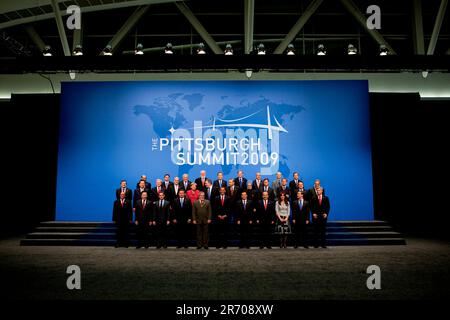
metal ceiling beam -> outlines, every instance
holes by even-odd
[[[148,10],[149,6],[142,6],[137,8],[108,43],[112,48],[112,52],[113,52],[118,48],[120,44],[131,30],[145,13]]]
[[[435,50],[436,45],[439,35],[442,24],[445,14],[446,9],[448,2],[448,0],[441,0],[440,6],[438,12],[435,22],[430,42],[428,47],[427,54],[428,55],[433,55]]]
[[[349,13],[354,17],[364,30],[366,30],[379,45],[384,45],[389,50],[389,54],[395,55],[396,53],[393,48],[389,45],[382,35],[379,33],[377,29],[368,29],[366,24],[366,20],[367,20],[366,16],[361,13],[356,5],[350,0],[340,0],[340,1]]]
[[[82,47],[82,39],[83,35],[82,30],[83,26],[81,23],[81,28],[79,29],[74,29],[73,35],[72,52],[74,51],[77,45],[81,45]]]
[[[245,0],[244,3],[244,32],[245,46],[244,51],[245,49],[245,54],[249,54],[252,50],[253,46],[254,24],[254,11],[255,1],[253,0]]]
[[[421,0],[413,0],[413,11],[414,15],[413,20],[413,36],[414,50],[414,54],[418,54],[422,55],[425,54],[424,36],[423,29],[423,24],[422,11]]]
[[[32,25],[28,24],[29,25],[25,25],[24,28],[27,33],[36,46],[41,52],[43,51],[45,47],[45,43],[36,31],[34,27]]]
[[[57,1],[58,0],[51,0],[51,4],[53,9],[54,15],[56,22],[64,53],[65,56],[69,56],[71,55],[70,50],[68,43],[67,37],[65,31],[64,25]]]
[[[315,12],[324,0],[313,0],[306,9],[295,24],[275,50],[273,54],[282,54],[286,49],[289,44],[294,40],[297,35],[301,30],[309,19]]]
[[[223,50],[220,48],[212,37],[206,30],[193,13],[187,5],[183,2],[175,2],[175,4],[180,11],[186,18],[191,24],[210,48],[215,54],[222,54]]]

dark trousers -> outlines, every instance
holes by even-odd
[[[260,228],[261,232],[260,237],[260,246],[265,247],[271,247],[272,243],[272,236],[274,225],[272,225],[270,221],[261,221],[260,224]]]
[[[314,245],[317,246],[322,245],[320,246],[325,246],[326,244],[326,227],[327,219],[325,219],[318,217],[317,219],[313,219],[314,239]]]
[[[150,228],[148,224],[148,222],[140,222],[136,227],[137,243],[137,247],[141,247],[143,246],[148,247],[150,244]]]
[[[196,225],[197,237],[197,247],[207,247],[208,245],[209,236],[208,233],[208,227],[209,227],[207,223],[203,224],[198,224]]]
[[[228,227],[229,229],[228,219],[224,219],[226,220],[218,220],[216,224],[215,225],[215,229],[217,237],[217,246],[220,247],[227,247],[228,245]]]
[[[240,228],[240,247],[246,247],[250,245],[250,237],[251,229],[252,225],[247,222],[245,222],[241,221]]]
[[[178,241],[178,246],[181,247],[187,247],[189,243],[188,244],[190,237],[190,225],[186,222],[182,222],[178,221],[175,227],[176,236]]]
[[[128,221],[124,222],[120,222],[117,224],[116,235],[117,242],[116,245],[119,246],[128,246],[129,244],[129,225]]]
[[[160,222],[155,225],[154,228],[156,239],[156,244],[157,248],[160,248],[162,246],[166,247],[167,245],[167,235],[168,227],[166,223],[167,222]]]
[[[300,246],[306,246],[307,244],[307,238],[308,226],[305,221],[295,221],[297,222],[295,226],[295,233],[296,239],[295,245]]]

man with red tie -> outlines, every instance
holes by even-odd
[[[134,192],[133,201],[134,201],[133,208],[135,208],[135,206],[136,202],[140,200],[143,192],[147,192],[147,194],[148,194],[150,190],[146,188],[146,184],[144,180],[141,180],[138,185]]]
[[[245,248],[250,249],[250,235],[252,231],[252,227],[255,216],[255,209],[252,201],[247,199],[247,193],[245,190],[241,192],[241,200],[237,204],[236,208],[237,212],[237,225],[239,226],[240,236],[240,249]]]
[[[236,205],[238,201],[240,196],[239,189],[236,185],[235,187],[234,179],[229,179],[228,184],[227,191],[226,193],[230,200],[230,211],[231,216],[229,218],[230,223],[234,225],[235,220],[236,216],[235,218]]]
[[[148,199],[148,193],[144,191],[141,195],[141,199],[135,203],[135,220],[137,239],[137,243],[136,250],[144,246],[147,250],[150,241],[149,236],[151,221],[153,212],[153,208],[152,204]]]
[[[269,193],[266,191],[262,193],[262,200],[258,201],[256,221],[257,226],[259,226],[261,231],[260,248],[262,250],[265,246],[267,249],[271,249],[272,237],[271,239],[272,231],[273,227],[274,229],[275,221],[275,203],[269,199]]]
[[[330,202],[328,197],[323,194],[323,190],[321,187],[316,190],[317,194],[317,197],[313,197],[311,201],[311,208],[313,225],[314,233],[314,247],[318,248],[319,244],[324,248],[326,248],[326,225],[329,214],[330,208]]]
[[[124,192],[122,192],[119,199],[114,201],[113,210],[113,221],[116,226],[116,234],[117,240],[115,248],[117,248],[121,246],[128,247],[129,245],[128,232],[129,234],[129,227],[132,222],[132,205],[131,201],[127,200]]]
[[[122,192],[125,193],[125,199],[126,199],[131,202],[132,201],[133,191],[127,187],[127,181],[125,180],[121,180],[120,187],[121,188],[116,189],[116,200],[118,200],[120,199],[120,195]]]
[[[156,179],[156,183],[155,187],[151,189],[151,195],[150,200],[153,202],[158,200],[159,198],[159,193],[164,192],[165,194],[165,191],[162,185],[162,180],[160,179]]]
[[[206,176],[206,172],[205,170],[201,170],[200,175],[200,177],[195,180],[195,182],[197,185],[197,190],[201,191],[205,191],[205,184],[208,178]]]
[[[217,242],[216,249],[222,248],[226,249],[228,245],[227,236],[228,234],[229,218],[231,214],[231,202],[230,198],[226,194],[226,187],[222,186],[219,190],[219,195],[215,197],[214,206],[213,206],[215,229],[216,227]]]

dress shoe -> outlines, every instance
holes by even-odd
[[[183,247],[182,246],[178,246],[175,248],[179,249]]]
[[[221,247],[220,246],[216,246],[216,249],[220,249]]]
[[[264,246],[261,246],[258,248],[263,249],[264,249]]]
[[[201,249],[203,247],[198,246],[197,249]]]
[[[271,246],[267,246],[267,249],[272,249],[272,247]]]
[[[322,245],[321,247],[326,249],[328,247],[326,245]]]
[[[223,249],[227,249],[227,246],[223,246]]]
[[[140,249],[141,247],[142,246],[137,246],[136,249]]]
[[[294,245],[294,249],[297,249],[299,247],[296,245]]]
[[[309,249],[309,246],[302,246],[306,249]]]
[[[208,250],[210,248],[208,246],[204,246],[204,249]]]

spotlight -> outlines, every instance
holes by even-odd
[[[381,56],[385,56],[389,54],[388,49],[387,50],[386,45],[380,45],[379,54]]]
[[[203,55],[206,54],[205,47],[203,43],[199,43],[197,50],[197,54],[199,55]]]
[[[143,45],[140,43],[139,42],[136,46],[135,53],[135,55],[142,55],[144,54],[143,49]]]
[[[82,50],[82,46],[80,45],[76,45],[75,50],[74,48],[73,55],[76,56],[82,56],[83,54]]]
[[[265,55],[266,53],[264,43],[263,45],[262,43],[258,45],[257,50],[257,54],[260,55]]]
[[[323,44],[319,44],[317,50],[317,55],[324,56],[322,55],[326,55],[326,50]]]
[[[225,55],[233,55],[233,50],[231,44],[227,44],[224,52]]]
[[[348,52],[347,50],[348,55],[355,55],[357,54],[357,50],[356,46],[355,48],[353,44],[349,44],[348,47]]]
[[[293,44],[289,44],[287,48],[287,53],[285,54],[290,55],[295,55],[295,51],[294,46]]]
[[[44,48],[43,53],[42,51],[43,55],[43,56],[50,57],[48,56],[52,56],[51,49],[52,48],[48,45],[47,44]]]
[[[107,56],[112,56],[112,47],[111,45],[107,45],[102,52],[102,55]]]
[[[165,48],[164,53],[167,54],[172,55],[173,53],[173,47],[171,43],[169,43],[171,42],[167,43]]]

